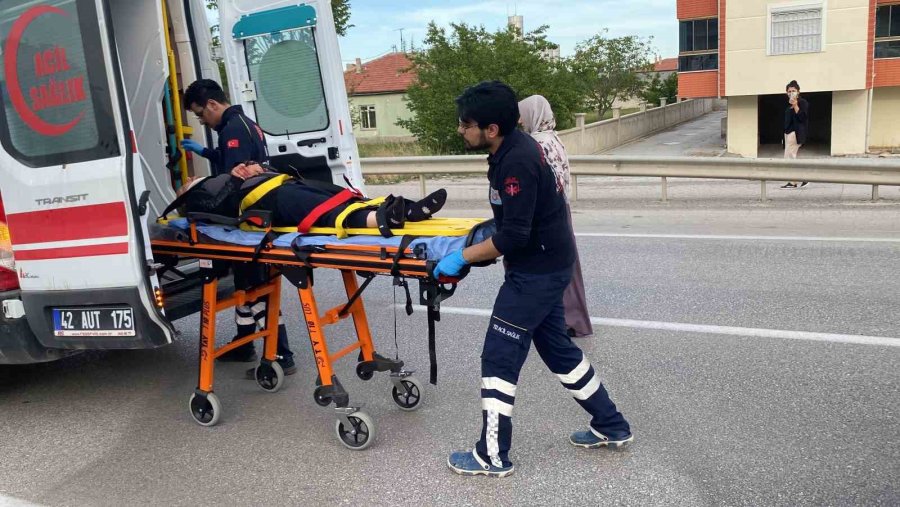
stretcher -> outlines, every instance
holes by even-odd
[[[263,356],[255,371],[256,383],[266,392],[277,392],[284,383],[284,373],[276,357],[282,276],[297,288],[318,374],[313,396],[316,404],[325,407],[333,404],[336,413],[335,434],[343,445],[354,450],[366,449],[375,438],[375,426],[371,417],[350,402],[350,397],[332,368],[335,361],[357,352],[356,375],[363,380],[371,380],[376,372],[389,372],[392,398],[401,410],[410,411],[420,407],[424,396],[422,384],[405,369],[403,361],[382,356],[376,352],[361,295],[377,275],[393,277],[395,286],[406,290],[406,312],[413,313],[408,280],[419,281],[419,303],[427,308],[431,383],[436,381],[435,324],[440,318],[440,303],[453,295],[460,279],[434,279],[432,272],[437,260],[447,253],[471,243],[481,241],[493,233],[492,223],[474,219],[458,219],[424,225],[432,231],[444,231],[448,235],[423,237],[400,231],[404,235],[387,238],[371,235],[342,238],[324,235],[278,234],[271,230],[270,217],[267,212],[249,211],[237,220],[194,212],[183,219],[166,221],[154,230],[151,241],[153,253],[162,270],[173,269],[183,259],[199,259],[202,282],[198,384],[189,401],[190,414],[199,425],[212,426],[220,420],[223,406],[213,390],[215,359],[253,340],[263,340]],[[216,346],[216,312],[267,297],[267,311],[264,329],[220,347]],[[233,262],[253,262],[263,264],[269,272],[268,282],[249,290],[238,290],[223,299],[218,293],[219,280]],[[341,273],[347,301],[322,313],[316,301],[313,274],[315,269],[338,269]],[[357,340],[335,352],[329,348],[324,328],[352,317]]]

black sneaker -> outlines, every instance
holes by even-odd
[[[216,359],[219,361],[226,362],[243,362],[245,363],[258,361],[258,357],[254,349],[246,349],[238,348],[232,350]]]
[[[791,182],[788,182],[788,183],[780,187],[782,189],[794,189],[798,188],[797,185]]]
[[[801,182],[798,188],[802,188],[807,186],[808,184],[808,182]]]

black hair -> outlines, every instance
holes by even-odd
[[[787,84],[786,88],[786,92],[789,88],[793,87],[798,91],[800,91],[800,87],[796,80],[792,80],[791,82]]]
[[[184,99],[185,105],[189,108],[193,105],[204,107],[209,100],[213,100],[221,104],[228,104],[228,100],[221,86],[215,81],[208,79],[201,79],[192,83],[184,92]]]
[[[500,135],[505,136],[513,132],[516,128],[520,116],[516,95],[512,88],[500,81],[484,81],[465,89],[461,95],[455,99],[460,120],[466,122],[476,122],[481,130],[492,124],[497,124],[500,130]]]

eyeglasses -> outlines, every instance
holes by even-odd
[[[467,125],[461,122],[459,122],[458,127],[458,129],[460,129],[464,132],[471,128],[476,128],[479,126],[476,124]]]
[[[199,112],[195,111],[192,110],[193,114],[195,115],[198,120],[202,120],[206,107],[205,105]]]

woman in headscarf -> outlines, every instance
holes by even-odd
[[[568,198],[570,189],[570,174],[568,158],[565,148],[555,130],[556,122],[550,104],[543,96],[533,95],[519,102],[520,120],[523,130],[531,135],[542,147],[548,164],[553,170],[558,189]],[[588,311],[580,262],[576,250],[576,258],[572,280],[564,294],[565,316],[569,335],[575,337],[585,337],[593,335],[593,331]],[[572,226],[571,212],[569,209],[569,222]]]

